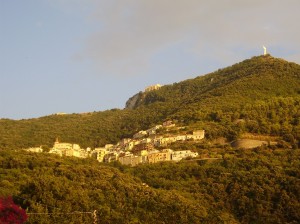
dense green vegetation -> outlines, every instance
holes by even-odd
[[[97,209],[99,223],[155,223],[158,219],[160,223],[178,219],[183,212],[187,216],[184,218],[192,222],[199,221],[205,218],[207,211],[201,204],[194,204],[193,198],[186,198],[178,192],[154,189],[144,186],[139,178],[126,174],[115,168],[102,165],[95,161],[91,160],[80,160],[72,158],[61,158],[45,154],[32,154],[9,151],[0,151],[0,171],[1,175],[0,190],[0,196],[11,194],[17,203],[27,210],[30,223],[92,223],[92,218],[91,214],[83,215],[81,213],[73,214],[76,212],[92,212]],[[44,213],[42,214],[30,214],[32,213]]]
[[[102,146],[107,143],[115,143],[122,138],[129,137],[138,130],[145,129],[169,119],[176,120],[179,125],[184,125],[194,129],[201,128],[206,130],[206,138],[213,139],[220,137],[225,137],[230,141],[236,139],[243,133],[247,132],[280,136],[294,148],[298,147],[300,135],[300,109],[300,65],[268,56],[260,56],[252,58],[210,74],[170,85],[167,85],[156,91],[141,93],[134,109],[115,109],[102,112],[97,112],[86,114],[54,115],[33,119],[21,120],[17,121],[5,119],[0,119],[0,149],[17,149],[31,147],[36,147],[42,145],[46,148],[52,147],[55,138],[59,137],[61,141],[77,143],[84,147],[95,147]]]
[[[52,115],[35,119],[19,120],[0,119],[0,198],[12,195],[15,203],[25,208],[29,216],[29,223],[93,223],[92,213],[96,210],[98,215],[98,223],[300,223],[300,150],[300,66],[268,55],[255,57],[207,75],[165,86],[158,90],[140,94],[134,109],[112,110],[84,114]],[[139,130],[146,129],[169,119],[173,120],[186,134],[201,128],[206,131],[205,140],[201,142],[177,142],[170,146],[174,149],[196,150],[202,158],[217,158],[208,160],[188,160],[177,163],[170,162],[148,165],[141,165],[134,168],[122,166],[118,163],[110,164],[102,164],[90,159],[63,158],[45,153],[37,154],[25,153],[21,148],[41,146],[50,148],[57,136],[61,141],[76,143],[84,147],[97,147],[109,143],[115,143],[122,138],[130,137]],[[263,135],[278,141],[278,146],[263,146],[252,150],[232,149],[229,144],[222,144],[239,138],[246,134],[255,136]]]
[[[141,129],[153,114],[149,111],[143,115],[139,115],[139,112],[135,111],[127,111],[114,109],[108,111],[91,113],[82,115],[81,114],[61,115],[63,116],[53,115],[35,119],[21,120],[17,121],[4,119],[0,120],[0,148],[4,149],[8,148],[13,149],[17,149],[43,145],[50,147],[53,145],[55,139],[58,137],[63,141],[77,143],[84,147],[95,147],[104,145],[104,144],[117,142],[122,137],[130,137],[136,131]]]
[[[105,165],[88,159],[62,158],[47,154],[34,154],[9,150],[0,151],[0,196],[12,195],[15,202],[27,210],[29,217],[29,223],[93,223],[92,213],[81,213],[97,210],[98,218],[98,223],[300,223],[300,150],[259,148],[254,150],[219,149],[213,150],[224,159],[208,161],[193,161],[189,160],[178,163],[167,162],[149,165],[141,165],[135,168],[125,167],[118,164]]]

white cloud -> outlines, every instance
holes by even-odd
[[[145,73],[151,64],[151,59],[159,52],[164,50],[173,45],[180,47],[199,57],[214,57],[218,60],[228,61],[247,54],[240,51],[234,54],[238,47],[245,50],[256,49],[261,50],[261,45],[266,44],[272,53],[272,47],[290,48],[291,46],[299,52],[300,48],[300,33],[297,28],[300,15],[297,11],[300,6],[300,2],[296,0],[288,0],[284,1],[276,0],[259,1],[255,0],[250,1],[232,0],[212,0],[208,1],[200,0],[124,0],[94,1],[89,3],[94,5],[94,10],[88,18],[101,24],[100,28],[89,36],[86,41],[86,47],[81,54],[83,58],[94,61],[97,68],[106,74],[138,74]]]

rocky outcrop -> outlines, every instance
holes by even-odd
[[[133,109],[137,107],[138,105],[138,101],[139,103],[143,95],[143,92],[140,92],[136,94],[127,100],[125,107],[125,109]]]

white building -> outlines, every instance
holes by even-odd
[[[159,150],[154,150],[150,152],[149,151],[148,158],[148,162],[150,163],[154,163],[166,161],[170,161],[171,159],[171,151],[167,150],[157,151]]]
[[[92,157],[97,159],[99,162],[103,162],[104,158],[105,155],[109,153],[109,150],[104,147],[102,148],[95,148],[92,153]]]
[[[132,154],[125,154],[124,156],[120,156],[118,159],[120,163],[124,165],[128,165],[135,166],[141,163],[144,163],[145,161],[145,156],[136,156]]]
[[[152,85],[145,88],[145,92],[147,92],[160,89],[161,87],[161,85],[159,84],[155,84],[157,85]]]
[[[183,141],[187,140],[187,136],[185,135],[178,135],[180,136],[176,136],[176,141]]]
[[[78,144],[64,143],[60,143],[57,138],[54,144],[54,145],[52,149],[50,149],[49,153],[57,154],[61,156],[72,156],[82,158],[87,158],[89,155],[88,151],[84,149],[81,149],[79,145]]]
[[[193,139],[195,140],[199,140],[204,139],[205,135],[205,130],[196,130],[198,131],[193,131]]]
[[[25,150],[25,151],[30,152],[39,153],[43,152],[43,149],[40,147],[34,147],[26,149]]]
[[[189,157],[194,158],[198,156],[198,153],[196,152],[192,152],[189,150],[184,150],[182,151],[173,151],[172,156],[172,160],[175,161],[179,161],[183,159],[185,159]]]

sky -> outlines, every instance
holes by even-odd
[[[60,112],[71,113],[80,113],[106,110],[116,108],[124,108],[127,99],[150,85],[159,84],[166,85],[203,75],[255,56],[263,54],[263,44],[272,56],[282,58],[300,64],[300,31],[299,27],[300,15],[299,11],[300,5],[299,0],[176,0],[4,0],[0,0],[0,118],[19,119],[35,118]]]

